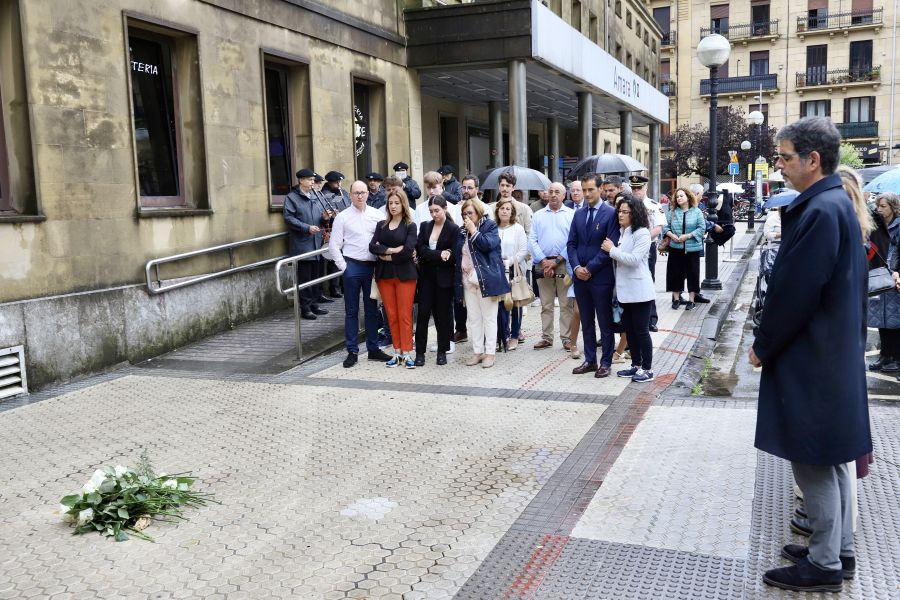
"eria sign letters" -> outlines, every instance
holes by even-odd
[[[136,72],[145,73],[154,75],[158,75],[158,67],[155,65],[140,62],[132,60],[131,62],[132,70]]]

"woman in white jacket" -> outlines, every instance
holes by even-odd
[[[648,216],[642,201],[636,201],[630,193],[621,193],[616,198],[616,209],[621,233],[618,246],[608,238],[603,242],[602,249],[609,253],[614,262],[616,297],[623,311],[621,319],[630,346],[632,367],[617,372],[618,377],[629,377],[636,382],[648,382],[654,379],[652,368],[652,341],[649,330],[651,307],[655,300],[655,288],[648,266],[648,255],[651,243]]]
[[[501,252],[504,265],[509,274],[514,264],[518,264],[520,269],[523,274],[527,272],[527,261],[529,257],[527,236],[522,225],[517,222],[516,205],[510,199],[499,199],[494,208],[494,217],[497,223],[501,240]],[[498,313],[498,335],[505,350],[514,350],[519,342],[518,338],[521,331],[522,309],[517,307],[507,310],[501,302]]]

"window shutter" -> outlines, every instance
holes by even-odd
[[[843,118],[843,122],[846,123],[850,122],[850,99],[846,97],[843,101],[844,105]]]
[[[815,10],[826,9],[827,11],[828,5],[828,0],[808,0],[808,10]]]
[[[852,12],[857,13],[861,12],[864,13],[871,12],[873,8],[873,0],[852,0]]]
[[[867,121],[875,121],[875,108],[876,96],[871,96],[869,103],[869,113]]]
[[[830,99],[825,101],[825,116],[829,118],[831,118],[831,101]]]
[[[729,4],[720,4],[716,5],[710,6],[710,19],[729,18]]]

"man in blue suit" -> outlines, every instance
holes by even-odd
[[[620,232],[615,210],[608,204],[601,201],[599,189],[602,177],[592,174],[582,178],[581,183],[586,205],[575,213],[569,233],[567,245],[567,253],[575,275],[574,283],[576,300],[580,311],[585,353],[585,362],[573,370],[573,374],[582,374],[593,370],[597,378],[608,377],[610,372],[614,347],[612,312],[612,301],[615,284],[612,261],[608,253],[600,248],[606,237],[618,243]],[[602,352],[599,367],[596,355],[596,331],[594,325],[595,315],[600,327]]]

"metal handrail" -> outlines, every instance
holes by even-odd
[[[806,33],[862,26],[882,25],[883,21],[883,6],[876,9],[861,9],[827,15],[805,16],[797,16],[797,33]]]
[[[152,295],[156,295],[227,275],[268,265],[274,262],[281,260],[283,256],[271,258],[245,265],[235,266],[234,255],[234,249],[256,243],[263,242],[287,236],[287,232],[282,232],[198,250],[161,258],[153,259],[147,262],[145,266],[145,275],[148,291]],[[166,285],[161,285],[160,265],[223,251],[228,251],[231,266],[227,269],[193,277],[189,279]],[[151,277],[151,269],[155,270],[157,287],[154,287]]]
[[[736,24],[730,25],[726,28],[708,27],[710,28],[701,28],[701,39],[706,37],[714,33],[720,34],[732,41],[757,37],[777,36],[779,20],[774,20],[758,21],[746,24]]]
[[[298,282],[296,264],[307,259],[325,255],[329,250],[328,245],[320,249],[301,254],[280,259],[276,264],[275,269],[276,289],[283,295],[294,295],[293,301],[295,325],[294,330],[297,349],[297,359],[302,361],[302,342],[301,319],[299,292],[304,289],[329,281],[343,275],[343,271],[339,271],[316,278],[302,283]],[[291,288],[283,289],[281,285],[282,278],[281,269],[286,265],[291,265]]]

